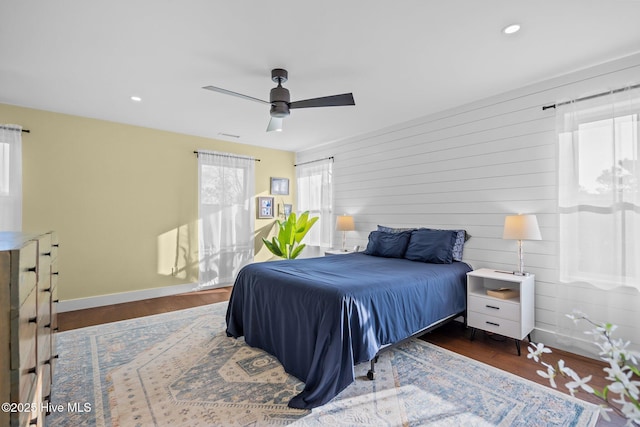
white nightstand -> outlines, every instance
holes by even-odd
[[[325,256],[330,255],[337,255],[353,253],[355,252],[353,250],[345,249],[346,250],[338,249],[329,249],[324,252]]]
[[[467,324],[472,328],[471,341],[475,336],[476,328],[515,339],[518,355],[520,355],[520,341],[526,337],[531,341],[530,334],[534,327],[535,275],[521,276],[484,268],[467,273]],[[518,294],[508,299],[503,299],[487,295],[487,290],[505,289],[516,290]]]

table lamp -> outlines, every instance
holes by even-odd
[[[536,216],[534,215],[510,215],[505,217],[503,235],[503,239],[518,240],[519,270],[512,273],[519,276],[526,276],[530,274],[524,271],[523,248],[523,240],[542,240]]]
[[[337,216],[336,223],[336,231],[343,231],[342,246],[342,251],[346,251],[345,247],[346,241],[346,232],[355,230],[354,220],[352,216],[345,215]]]

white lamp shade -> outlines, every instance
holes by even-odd
[[[511,215],[505,217],[503,235],[503,239],[518,240],[542,240],[536,216],[534,215]]]
[[[355,230],[355,228],[354,221],[352,216],[344,215],[340,216],[338,216],[336,220],[336,230],[339,231],[351,231]]]

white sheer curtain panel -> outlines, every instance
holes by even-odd
[[[0,125],[0,231],[21,231],[22,227],[22,150],[21,143],[22,133],[22,127],[18,125]]]
[[[560,280],[567,283],[576,282],[586,282],[603,289],[610,289],[621,286],[640,288],[640,196],[639,127],[640,104],[640,89],[627,89],[591,99],[568,103],[557,108],[557,121],[559,137],[558,169],[559,177],[559,238]]]
[[[252,202],[255,189],[255,159],[224,153],[198,151],[199,198],[199,288],[208,288],[232,285],[241,267],[254,260],[254,206]]]
[[[332,218],[333,189],[332,184],[332,169],[333,159],[323,159],[323,160],[302,164],[296,166],[297,194],[297,212],[310,211],[310,217],[320,217],[304,238],[303,242],[310,246],[331,247],[333,231]]]

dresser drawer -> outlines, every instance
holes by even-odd
[[[16,308],[22,306],[24,302],[36,285],[37,283],[37,262],[38,258],[37,251],[38,246],[36,241],[29,241],[19,252],[19,272],[18,299]]]
[[[36,290],[34,289],[20,308],[19,311],[12,311],[11,317],[12,329],[18,333],[12,338],[11,355],[11,369],[21,371],[28,370],[36,366],[36,337],[37,325],[35,321],[37,315],[36,298]]]
[[[519,322],[520,316],[520,304],[504,300],[500,300],[495,298],[474,295],[470,295],[468,301],[468,311],[471,311],[517,322]]]
[[[504,319],[482,313],[470,311],[468,312],[467,321],[469,326],[520,340],[524,338],[521,334],[521,326],[519,322]]]

